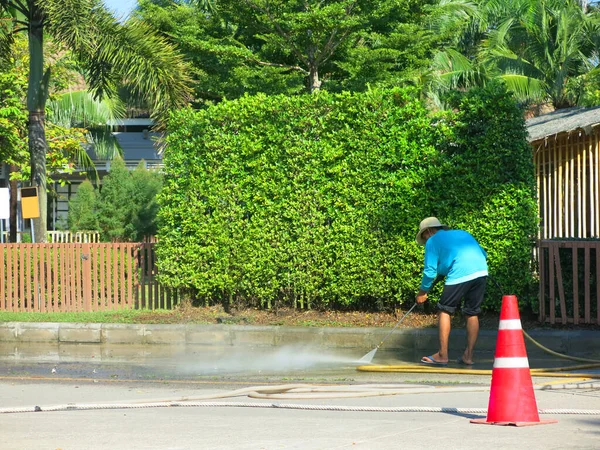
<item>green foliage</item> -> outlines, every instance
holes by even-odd
[[[93,185],[89,180],[85,180],[79,187],[76,195],[73,199],[69,201],[68,228],[71,232],[84,231],[95,231],[99,229],[98,218],[96,214],[97,195]]]
[[[131,200],[134,206],[130,213],[130,224],[126,229],[128,238],[133,242],[141,241],[146,237],[156,235],[157,229],[156,219],[158,211],[158,204],[156,198],[162,187],[163,181],[163,177],[159,172],[148,170],[144,167],[144,163],[141,162],[131,174]]]
[[[588,81],[584,75],[593,69],[599,51],[600,17],[597,8],[586,8],[579,0],[514,0],[508,1],[486,0],[475,3],[467,3],[462,0],[448,0],[440,3],[434,14],[433,27],[447,40],[434,59],[432,79],[429,86],[431,91],[484,85],[491,79],[502,80],[513,94],[522,101],[539,103],[550,102],[558,109],[586,103],[584,93]]]
[[[24,2],[20,0],[1,0],[0,13],[4,15],[0,32],[0,51],[10,50],[16,33],[25,32],[28,40],[29,66],[27,96],[27,106],[29,113],[28,141],[31,167],[31,179],[39,188],[40,216],[34,220],[38,243],[46,241],[47,217],[47,193],[48,185],[46,159],[49,143],[46,136],[44,114],[50,88],[53,84],[51,78],[52,71],[45,67],[43,41],[47,38],[69,50],[85,75],[87,87],[96,98],[115,97],[119,85],[124,85],[149,105],[152,116],[161,122],[168,117],[170,110],[187,104],[191,92],[186,63],[181,55],[164,37],[160,36],[147,24],[134,18],[122,23],[112,15],[101,0],[38,0]]]
[[[123,160],[118,158],[111,161],[110,172],[103,178],[98,205],[98,221],[100,229],[102,241],[120,241],[125,235],[125,228],[127,224],[127,220],[128,212],[131,207],[131,191],[130,174]]]
[[[17,67],[13,59],[7,61],[3,59],[0,63],[0,161],[6,162],[14,164],[18,164],[24,161],[27,153],[26,143],[27,117],[23,102],[25,96],[27,80],[24,71]]]
[[[158,207],[155,199],[162,186],[162,175],[155,171],[146,170],[143,160],[134,171],[130,173],[122,159],[118,158],[111,162],[111,172],[103,178],[97,204],[97,214],[99,230],[103,241],[126,241],[137,242],[156,233],[156,216]]]
[[[506,288],[526,299],[531,292],[531,237],[535,235],[535,210],[532,163],[521,113],[501,86],[454,98],[457,112],[433,118],[410,90],[374,90],[359,94],[320,94],[294,97],[257,95],[223,103],[200,112],[185,110],[173,116],[169,129],[165,184],[160,196],[158,261],[163,283],[172,287],[186,288],[202,302],[245,303],[266,308],[279,304],[298,307],[382,308],[413,301],[422,271],[423,249],[414,242],[419,220],[432,214],[472,232],[489,251],[493,275]],[[499,300],[495,295],[486,301],[487,308],[497,308]]]
[[[399,2],[395,0],[361,1],[336,0],[330,1],[250,0],[220,0],[217,8],[199,9],[190,2],[176,1],[141,0],[137,13],[171,39],[187,56],[193,68],[192,76],[196,81],[196,95],[199,102],[212,102],[260,93],[296,95],[321,88],[331,91],[348,90],[366,90],[368,86],[397,86],[401,81],[412,77],[414,70],[425,68],[429,63],[433,34],[422,26],[425,16],[424,8],[434,0],[421,1],[411,0]]]
[[[428,183],[433,191],[430,206],[432,215],[443,217],[450,226],[469,230],[487,251],[491,276],[498,281],[505,293],[515,294],[526,304],[535,297],[532,261],[532,254],[537,228],[537,207],[535,199],[535,183],[532,150],[527,141],[527,134],[522,111],[506,93],[506,89],[498,83],[492,83],[486,88],[471,89],[468,93],[455,94],[447,101],[457,111],[447,117],[451,133],[440,148],[444,156],[440,163],[431,173],[432,177]],[[489,284],[490,294],[487,305],[500,307],[502,296],[494,284]]]

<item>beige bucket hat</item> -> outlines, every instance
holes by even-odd
[[[416,236],[416,242],[420,245],[425,245],[425,240],[422,236],[422,234],[426,229],[431,228],[443,227],[443,228],[447,229],[448,227],[440,222],[436,217],[428,217],[421,221],[419,228],[419,231]]]

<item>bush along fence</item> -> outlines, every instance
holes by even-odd
[[[450,226],[469,230],[488,251],[490,270],[505,292],[516,294],[522,303],[535,308],[537,292],[532,260],[537,218],[533,161],[521,110],[501,86],[492,84],[448,99],[452,112],[433,115],[411,90],[332,94],[326,92],[294,97],[260,95],[221,103],[202,111],[184,110],[175,115],[168,127],[168,149],[165,153],[165,185],[160,195],[158,264],[163,283],[174,288],[184,287],[201,303],[244,304],[264,308],[284,306],[302,308],[383,308],[413,301],[420,282],[423,251],[414,241],[420,219],[434,214]],[[502,293],[490,282],[484,307],[499,310]]]
[[[123,243],[104,244],[100,243],[62,244],[0,244],[0,310],[24,312],[73,312],[141,308],[146,309],[171,308],[178,303],[177,291],[163,287],[156,278],[155,244]]]

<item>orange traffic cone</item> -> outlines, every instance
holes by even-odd
[[[516,296],[512,295],[505,295],[502,300],[502,307],[500,316],[499,329],[492,374],[491,389],[487,415],[486,419],[473,419],[471,423],[483,424],[523,426],[550,423],[556,423],[556,420],[540,420],[528,362]]]

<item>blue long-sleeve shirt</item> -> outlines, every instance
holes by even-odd
[[[439,230],[427,240],[425,247],[424,270],[420,289],[427,292],[431,289],[434,279],[439,275],[446,277],[445,284],[450,285],[458,284],[488,275],[487,254],[471,234],[462,230]]]

